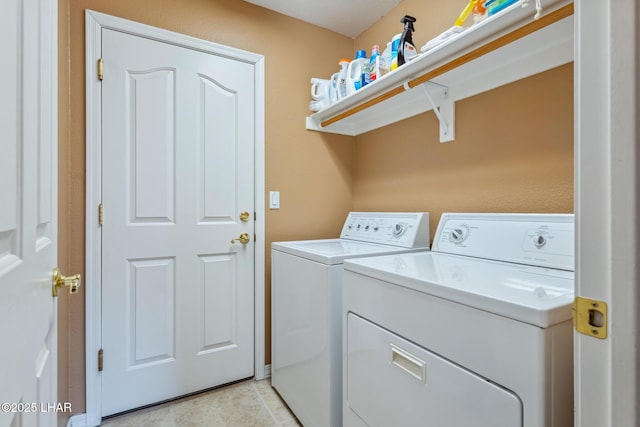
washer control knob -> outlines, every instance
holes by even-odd
[[[393,233],[392,233],[394,237],[400,237],[406,231],[406,227],[405,224],[400,223],[396,223],[393,229]]]
[[[547,239],[542,235],[538,235],[534,237],[534,245],[539,248],[543,247],[547,242]]]
[[[461,243],[466,239],[468,234],[468,229],[464,226],[460,226],[462,227],[457,227],[453,229],[450,233],[449,238],[450,236],[450,241],[456,244],[460,244]]]

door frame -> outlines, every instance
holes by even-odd
[[[84,421],[76,419],[78,425],[99,425],[101,421],[101,377],[98,371],[98,351],[101,345],[102,322],[101,317],[101,229],[98,221],[99,205],[102,199],[101,182],[101,88],[97,75],[98,62],[101,52],[101,29],[110,29],[211,54],[218,55],[248,63],[254,66],[255,104],[255,156],[254,160],[255,182],[254,198],[255,212],[254,304],[254,374],[256,379],[263,379],[265,374],[265,219],[264,190],[265,186],[264,163],[265,156],[264,145],[264,56],[151,26],[89,10],[85,11],[86,67],[86,262],[85,271],[86,279],[85,336],[86,392],[86,412]]]
[[[576,295],[604,301],[608,306],[607,339],[600,339],[574,332],[575,427],[592,427],[626,425],[637,425],[640,418],[637,404],[640,393],[640,357],[636,350],[640,341],[638,334],[640,330],[640,291],[637,286],[640,276],[640,268],[637,264],[640,251],[640,226],[637,219],[640,211],[639,184],[640,149],[637,116],[640,105],[640,86],[636,77],[640,58],[640,45],[637,36],[640,31],[640,7],[635,0],[605,0],[597,2],[575,1],[574,125],[575,129],[575,196],[574,207],[576,214]]]

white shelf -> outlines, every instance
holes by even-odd
[[[450,128],[449,135],[444,135],[441,126],[441,141],[452,140],[454,127],[454,102],[573,61],[573,0],[549,0],[543,2],[544,10],[539,20],[534,19],[535,12],[534,1],[530,0],[528,7],[522,7],[522,0],[517,3],[477,24],[353,94],[306,118],[306,128],[311,130],[355,136],[396,122],[433,109],[423,86],[428,90]],[[426,81],[436,84],[419,84]]]

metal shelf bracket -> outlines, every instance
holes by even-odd
[[[421,86],[427,99],[431,105],[434,112],[440,124],[440,142],[442,143],[452,141],[455,139],[455,103],[449,95],[449,87],[429,81],[421,84]],[[437,89],[436,93],[432,95],[432,94],[427,87],[428,84]]]

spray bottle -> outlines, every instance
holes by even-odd
[[[417,51],[413,43],[412,36],[412,32],[415,31],[413,24],[417,20],[413,16],[405,15],[400,22],[404,24],[404,30],[401,36],[399,49],[398,50],[398,67],[409,61],[417,56]]]
[[[338,74],[337,79],[338,80],[337,85],[337,99],[345,98],[348,94],[347,87],[347,71],[350,60],[345,58],[341,58],[339,62],[341,68]]]

